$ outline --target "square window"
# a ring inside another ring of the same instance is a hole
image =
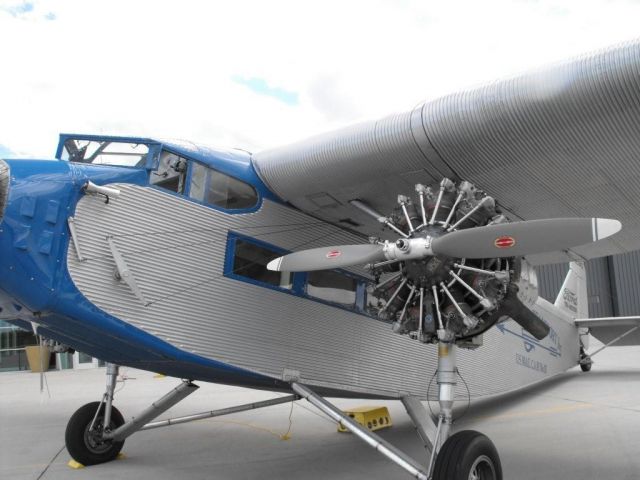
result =
[[[307,294],[312,297],[316,298],[345,307],[354,308],[356,304],[356,294],[358,283],[356,279],[340,272],[329,270],[317,271],[309,272],[307,279]]]
[[[265,267],[270,261],[283,255],[282,253],[240,238],[236,237],[234,242],[233,261],[232,267],[230,273],[284,289],[292,289],[293,285],[293,275],[289,272],[278,272],[269,270]]]

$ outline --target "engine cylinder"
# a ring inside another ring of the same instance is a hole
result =
[[[455,190],[450,192],[445,190],[443,193],[438,209],[436,216],[434,221],[439,222],[444,222],[447,218],[455,202],[457,196]],[[437,194],[434,198],[429,200],[426,204],[426,209],[428,220],[430,219],[436,206],[437,202]]]

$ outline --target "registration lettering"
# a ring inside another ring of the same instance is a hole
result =
[[[530,369],[546,374],[547,372],[547,364],[541,362],[533,359],[529,357],[516,353],[516,363]]]

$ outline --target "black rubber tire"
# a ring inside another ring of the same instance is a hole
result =
[[[592,367],[592,363],[590,362],[588,363],[580,363],[580,367],[583,372],[588,372],[590,371]]]
[[[124,441],[111,441],[101,442],[93,440],[89,434],[88,429],[101,402],[91,402],[79,408],[71,417],[67,425],[65,436],[66,448],[73,459],[85,466],[94,465],[107,462],[115,459],[124,445]],[[122,415],[116,408],[112,407],[110,426],[111,431],[125,423]],[[94,428],[101,432],[103,427],[103,423],[105,407],[102,403]]]
[[[497,450],[489,438],[477,431],[468,430],[455,433],[445,442],[436,458],[432,480],[502,480],[502,470]],[[471,475],[474,469],[477,476]]]

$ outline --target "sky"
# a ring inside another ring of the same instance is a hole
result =
[[[222,147],[236,147],[256,151],[297,140],[341,126],[410,109],[419,102],[639,36],[640,0],[447,0],[337,0],[310,1],[216,0],[0,0],[0,156],[52,158],[60,132],[179,138]]]

